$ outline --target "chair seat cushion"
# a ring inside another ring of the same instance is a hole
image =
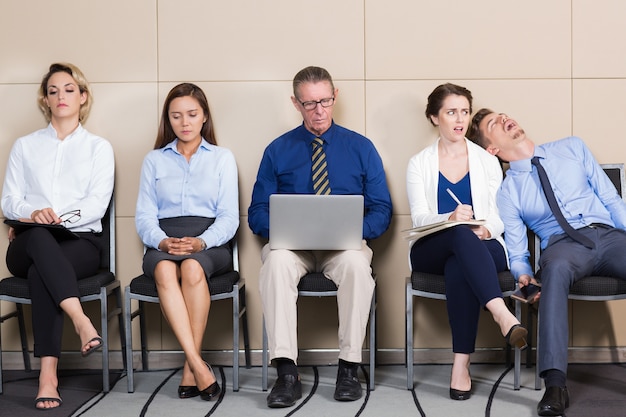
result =
[[[438,294],[445,294],[445,280],[443,275],[438,275],[429,273],[413,271],[411,275],[411,279],[412,289],[420,291]],[[502,293],[515,290],[516,286],[514,278],[510,271],[504,271],[499,273],[498,274],[499,283]]]
[[[89,295],[98,294],[103,286],[105,286],[115,280],[114,275],[109,271],[103,271],[91,276],[78,281],[79,293],[81,297]],[[30,299],[30,293],[27,279],[16,277],[9,277],[0,281],[0,295],[21,298]]]
[[[337,291],[337,287],[331,279],[326,278],[324,274],[319,272],[311,273],[304,276],[300,281],[298,285],[298,291],[320,292]]]
[[[579,280],[574,284],[570,290],[571,294],[586,296],[611,296],[622,295],[626,298],[626,280],[624,280],[612,277],[598,276],[593,276],[589,277],[586,277]]]
[[[213,295],[227,293],[231,292],[233,289],[233,285],[239,281],[239,273],[236,271],[231,271],[224,274],[210,277],[208,281],[210,293]],[[143,274],[133,279],[130,284],[131,293],[154,297],[158,297],[155,281],[151,278]]]

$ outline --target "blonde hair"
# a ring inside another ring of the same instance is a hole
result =
[[[85,102],[81,105],[79,113],[79,122],[83,123],[87,118],[89,114],[93,100],[93,96],[89,84],[81,70],[73,64],[67,63],[54,63],[50,65],[48,73],[44,75],[39,89],[38,98],[38,105],[43,114],[47,122],[50,122],[52,114],[50,109],[45,102],[45,98],[47,97],[47,89],[49,80],[52,75],[59,72],[65,72],[72,76],[78,86],[80,93],[85,93],[86,97]]]

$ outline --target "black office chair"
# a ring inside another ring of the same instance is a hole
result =
[[[406,314],[405,318],[406,338],[405,348],[407,372],[407,389],[412,390],[414,386],[413,374],[414,370],[413,312],[414,308],[413,303],[413,297],[422,297],[442,300],[446,300],[445,289],[445,279],[443,275],[438,275],[413,271],[410,277],[406,277]],[[505,271],[498,274],[499,283],[504,297],[508,297],[514,292],[517,287],[513,276],[509,271]],[[514,389],[519,391],[520,387],[521,361],[521,351],[516,346],[514,356]],[[515,315],[521,322],[521,303],[515,300]]]
[[[301,296],[319,297],[336,296],[338,289],[334,282],[325,277],[323,273],[316,272],[305,275],[300,281],[298,285],[298,295]],[[377,303],[375,286],[371,302],[369,322],[369,388],[372,392],[375,388],[375,375],[376,353],[376,313]],[[263,341],[262,364],[262,390],[267,392],[268,384],[268,369],[269,357],[267,336],[264,319],[263,321]]]
[[[210,277],[209,282],[211,301],[226,299],[232,299],[233,309],[233,391],[239,391],[239,323],[241,319],[244,341],[246,367],[250,369],[250,353],[245,292],[245,280],[239,275],[238,249],[236,240],[232,238],[231,243],[233,258],[233,271]],[[154,280],[142,274],[132,280],[125,290],[125,313],[126,347],[125,355],[127,366],[128,393],[134,392],[134,378],[132,344],[132,320],[139,315],[141,346],[142,370],[149,370],[144,302],[159,303],[158,293]],[[131,303],[133,299],[138,300],[138,308],[133,311]]]
[[[604,301],[621,300],[626,299],[626,280],[611,277],[599,276],[589,276],[578,280],[570,289],[568,299],[572,300],[591,301]],[[626,185],[624,167],[623,163],[616,164],[600,164],[605,172],[615,186],[620,196],[624,198],[626,194]],[[540,244],[539,239],[535,234],[534,251],[534,255],[536,275],[540,275],[539,263],[540,253]],[[539,353],[540,345],[539,331],[540,321],[538,309],[536,309],[537,319],[537,332],[536,349]],[[536,365],[535,382],[535,389],[541,390],[541,379],[539,375],[539,369]],[[534,312],[531,308],[529,315]]]
[[[80,302],[100,301],[101,334],[103,339],[102,352],[102,367],[103,391],[108,393],[110,388],[109,373],[109,360],[108,321],[117,316],[119,320],[120,340],[124,352],[124,324],[122,314],[122,304],[120,282],[115,276],[115,206],[113,197],[102,221],[103,227],[103,245],[99,272],[95,275],[78,281]],[[27,279],[16,277],[11,277],[0,280],[0,300],[16,303],[16,310],[0,317],[0,324],[13,317],[17,317],[25,370],[30,372],[31,368],[23,310],[23,304],[31,304],[30,294]],[[107,301],[110,295],[115,295],[116,306],[110,310]],[[2,393],[2,353],[0,344],[0,393]]]

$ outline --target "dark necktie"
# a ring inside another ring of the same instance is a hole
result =
[[[549,180],[545,170],[541,164],[540,165],[539,157],[532,157],[531,162],[537,169],[541,185],[547,200],[549,206],[558,223],[569,237],[574,240],[590,249],[595,249],[595,243],[590,239],[574,228],[568,223],[559,207]]]
[[[323,146],[323,140],[320,138],[315,138],[312,144],[313,149],[312,162],[312,174],[313,188],[316,194],[321,195],[326,195],[331,193],[329,182],[326,158]]]

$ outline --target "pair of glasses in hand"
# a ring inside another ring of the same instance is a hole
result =
[[[62,225],[66,227],[67,227],[67,224],[71,224],[76,222],[81,219],[81,213],[80,209],[75,209],[77,210],[72,210],[58,216],[60,217]]]

